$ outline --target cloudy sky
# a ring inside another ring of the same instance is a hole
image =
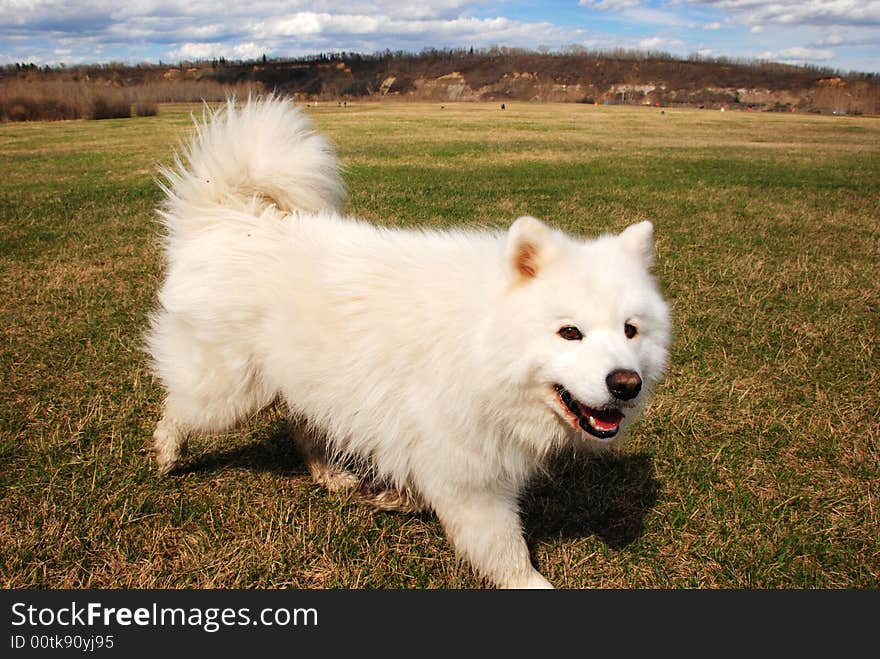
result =
[[[550,0],[536,3],[516,0],[252,0],[240,2],[209,0],[0,0],[0,64],[19,62],[44,64],[109,62],[173,62],[182,59],[279,57],[331,51],[375,52],[383,49],[418,51],[424,48],[510,46],[556,50],[576,43],[590,49],[618,48],[663,51],[682,56],[694,54],[805,63],[851,71],[880,72],[880,0]]]

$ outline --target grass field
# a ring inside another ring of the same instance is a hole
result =
[[[673,304],[675,339],[669,374],[623,452],[598,460],[564,455],[523,501],[525,526],[537,567],[561,587],[877,588],[880,584],[880,180],[880,119],[513,103],[503,112],[497,104],[320,106],[308,110],[337,144],[346,167],[350,211],[380,223],[411,226],[502,225],[527,212],[583,235],[620,229],[634,219],[653,218],[658,244],[657,273]],[[0,421],[0,587],[337,587],[358,588],[471,587],[481,584],[454,556],[434,517],[380,514],[313,486],[285,433],[281,409],[269,409],[235,432],[193,441],[190,466],[178,475],[158,480],[148,450],[162,392],[147,372],[139,345],[162,269],[153,209],[161,199],[154,173],[188,129],[190,107],[164,105],[156,118],[0,125],[0,323],[2,330]]]

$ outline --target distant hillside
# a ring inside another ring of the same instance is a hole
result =
[[[541,53],[515,49],[496,48],[485,50],[430,50],[419,53],[388,52],[372,55],[338,53],[295,59],[236,62],[218,60],[167,65],[106,65],[48,69],[22,65],[5,66],[0,81],[61,79],[111,87],[153,88],[153,100],[181,100],[172,92],[199,83],[203,89],[236,87],[283,91],[303,101],[396,99],[428,101],[547,101],[743,109],[861,114],[880,114],[880,76],[765,62],[740,62],[721,59],[683,60],[667,55],[619,51],[607,53],[570,50],[564,53]]]

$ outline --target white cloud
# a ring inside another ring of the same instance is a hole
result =
[[[833,51],[825,49],[821,49],[801,47],[792,47],[774,51],[767,51],[758,55],[759,59],[772,60],[787,62],[818,61],[823,61],[830,60],[834,55]]]
[[[289,17],[267,21],[261,24],[261,31],[271,34],[288,36],[293,35],[301,36],[318,34],[330,27],[334,17],[328,14],[319,14],[308,12],[302,12]]]
[[[641,0],[579,0],[579,5],[591,9],[603,11],[631,24],[643,24],[667,26],[683,26],[688,24],[674,12],[663,9],[658,9],[644,5]]]
[[[539,36],[562,36],[563,30],[548,23],[525,23],[500,17],[483,19],[468,17],[463,17],[446,20],[435,19],[421,20],[403,20],[385,15],[366,15],[301,12],[284,18],[264,21],[255,26],[252,31],[255,35],[287,37],[293,36],[306,37],[315,35],[332,36],[395,35],[439,35],[454,39],[467,38],[478,38],[482,41],[501,38],[527,39],[536,43]]]
[[[686,46],[684,42],[678,39],[654,36],[656,37],[644,38],[639,40],[638,45],[640,49],[649,50],[680,49]]]
[[[712,31],[721,29],[722,25],[720,22],[711,22],[713,23],[708,23],[703,25],[702,27],[705,31],[706,30]]]
[[[232,45],[216,42],[199,42],[197,43],[186,43],[169,53],[170,59],[181,60],[204,60],[222,57],[229,59],[256,59],[266,52],[259,44],[251,42]]]
[[[605,11],[617,11],[639,7],[641,4],[641,0],[579,0],[579,6],[589,7]]]
[[[822,26],[841,25],[871,25],[880,26],[880,0],[684,0],[690,4],[710,6],[718,10],[734,14],[747,24],[812,25]]]
[[[837,46],[843,44],[845,40],[842,36],[838,35],[831,35],[821,39],[816,45],[829,46]]]
[[[875,30],[862,32],[850,30],[847,30],[841,33],[829,34],[818,39],[810,45],[819,47],[828,46],[843,46],[854,47],[863,46],[880,47],[880,31]]]
[[[112,0],[0,0],[0,25],[17,23],[22,25],[53,20],[59,23],[83,16],[103,17],[108,22],[124,22],[132,19],[148,17],[162,17],[180,19],[199,17],[215,20],[219,17],[242,19],[255,16],[282,16],[305,12],[345,13],[367,15],[392,15],[404,20],[444,19],[457,17],[471,9],[486,4],[483,0],[420,0],[416,2],[402,2],[398,0],[350,0],[344,3],[331,0],[254,0],[238,3],[225,3],[220,11],[217,0],[134,0],[127,2]]]
[[[385,48],[419,50],[425,47],[456,47],[500,45],[533,48],[542,43],[557,45],[586,42],[587,34],[578,28],[556,26],[547,22],[524,22],[501,17],[491,18],[460,17],[446,20],[440,19],[401,20],[398,16],[339,14],[301,12],[284,18],[263,20],[251,26],[246,35],[249,39],[266,43],[265,51],[274,54],[289,51],[292,41],[304,52],[326,50],[338,51],[343,50],[369,52]]]
[[[179,48],[170,53],[171,57],[175,59],[191,60],[208,59],[224,56],[227,48],[226,44],[218,43],[185,43]]]

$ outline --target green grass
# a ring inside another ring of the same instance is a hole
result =
[[[503,113],[496,104],[369,104],[309,109],[340,149],[350,190],[349,211],[378,223],[403,226],[502,225],[527,212],[583,235],[619,229],[640,218],[654,219],[658,244],[657,273],[673,304],[675,339],[669,374],[624,451],[602,459],[561,456],[548,478],[537,482],[524,503],[525,526],[537,565],[558,587],[877,588],[880,584],[880,283],[880,123],[878,119],[511,103]],[[270,409],[233,433],[194,440],[189,469],[162,481],[153,473],[148,450],[162,392],[145,369],[140,343],[162,270],[153,210],[160,200],[154,173],[187,131],[189,107],[164,105],[156,118],[0,125],[0,323],[2,327],[0,422],[0,585],[7,587],[467,587],[480,583],[456,560],[434,517],[379,514],[313,486],[284,431],[281,409]]]

